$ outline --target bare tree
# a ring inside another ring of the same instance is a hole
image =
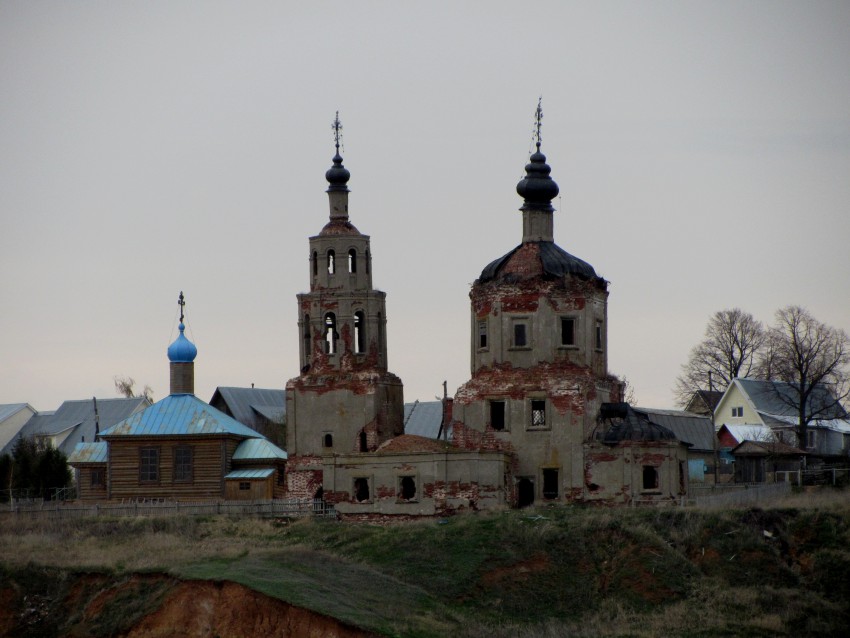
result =
[[[765,343],[765,330],[763,324],[751,315],[738,308],[717,311],[710,319],[706,328],[704,339],[691,350],[688,361],[682,367],[682,373],[677,377],[675,395],[677,403],[682,407],[686,407],[696,391],[716,389],[723,392],[735,377],[749,377],[755,370],[756,356]]]
[[[759,377],[786,383],[776,396],[793,409],[797,417],[796,431],[798,447],[805,449],[809,424],[816,419],[840,418],[847,415],[841,403],[850,395],[850,341],[844,331],[819,322],[806,309],[799,306],[788,306],[776,311],[775,324],[767,330],[767,343],[758,360]]]
[[[113,378],[116,391],[121,395],[127,398],[144,398],[153,404],[153,390],[149,385],[145,385],[141,392],[137,394],[135,391],[135,380],[130,377],[115,376],[114,379]]]

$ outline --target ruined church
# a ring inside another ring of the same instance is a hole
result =
[[[442,438],[432,439],[404,433],[402,381],[388,369],[385,293],[373,288],[370,240],[349,220],[349,174],[339,153],[339,119],[335,120],[336,152],[328,172],[329,218],[318,234],[309,238],[309,292],[297,295],[300,374],[286,383],[286,491],[289,496],[325,498],[344,516],[433,515],[503,506],[594,501],[617,503],[675,502],[687,492],[687,448],[670,431],[642,418],[621,401],[622,383],[607,370],[607,314],[608,282],[590,265],[555,244],[553,199],[560,193],[541,148],[540,125],[542,115],[538,105],[535,150],[516,189],[521,198],[522,232],[520,245],[485,266],[470,290],[471,376],[443,406]]]

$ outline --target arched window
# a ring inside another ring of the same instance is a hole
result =
[[[311,260],[312,262],[312,273],[313,277],[317,276],[318,272],[318,256],[316,251],[313,251]]]
[[[359,435],[359,448],[360,452],[368,452],[368,442],[367,435],[365,431],[361,431]]]
[[[335,274],[335,253],[333,249],[327,251],[327,268],[329,274]]]
[[[304,348],[304,352],[307,357],[311,356],[311,340],[310,319],[309,315],[305,313],[304,318],[303,334]]]
[[[325,350],[327,354],[336,354],[336,342],[338,335],[336,328],[336,318],[334,313],[327,313],[324,320],[325,326]]]
[[[378,354],[382,353],[384,349],[383,338],[383,327],[382,314],[378,312],[377,317],[377,329],[378,331],[377,338]]]
[[[357,265],[356,250],[352,248],[348,252],[348,273],[357,273]]]
[[[326,448],[332,448],[333,446],[333,437],[331,433],[325,433],[323,439],[323,446]]]
[[[365,352],[365,314],[361,311],[354,312],[354,346],[356,354],[361,354]]]
[[[365,254],[365,271],[367,275],[370,273],[370,252],[367,250]]]

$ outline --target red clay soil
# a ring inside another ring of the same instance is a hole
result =
[[[191,581],[178,584],[168,595],[158,610],[148,615],[124,636],[128,638],[228,637],[234,638],[263,636],[273,638],[356,638],[376,635],[344,624],[332,618],[268,597],[232,582]]]

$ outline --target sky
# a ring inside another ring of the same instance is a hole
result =
[[[389,368],[404,381],[405,401],[435,399],[446,380],[450,395],[470,376],[469,288],[484,266],[521,243],[521,200],[514,191],[530,154],[537,98],[543,96],[542,147],[561,193],[555,203],[555,241],[609,280],[608,341],[610,371],[628,377],[640,406],[673,408],[675,379],[714,311],[738,306],[766,323],[781,306],[801,304],[822,322],[850,331],[850,3],[845,1],[489,2],[65,2],[0,0],[0,403],[29,403],[38,410],[55,410],[64,400],[115,397],[114,376],[130,376],[160,399],[168,394],[167,346],[177,337],[178,293],[186,293],[187,334],[197,346],[195,394],[208,402],[217,386],[282,388],[299,370],[296,294],[309,288],[308,237],[317,234],[328,218],[325,174],[334,152],[331,123],[339,110],[353,224],[371,239],[374,286],[387,294]]]

